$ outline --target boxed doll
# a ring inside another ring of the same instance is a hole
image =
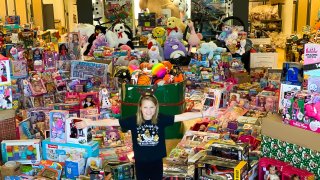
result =
[[[83,144],[87,144],[92,141],[92,131],[91,133],[92,128],[91,127],[87,127],[82,129],[78,129],[76,126],[76,123],[84,121],[86,119],[81,118],[73,117],[66,119],[66,131],[67,141],[68,143]]]
[[[9,84],[11,84],[10,66],[9,61],[8,59],[1,59],[0,62],[0,85]]]
[[[34,164],[39,163],[41,159],[40,154],[40,140],[36,139],[32,140],[5,140],[1,142],[2,160],[4,163],[8,161],[14,161],[19,162],[22,164]]]
[[[69,116],[69,112],[68,111],[60,110],[53,110],[55,111],[51,111],[49,115],[50,134],[50,140],[53,142],[60,142],[64,143],[67,141],[66,132],[66,120]]]
[[[0,85],[0,110],[12,109],[12,90],[11,86],[7,85]]]
[[[80,93],[79,98],[80,96],[80,109],[93,108],[98,108],[99,111],[99,97],[98,92],[89,92],[87,93]]]
[[[65,162],[67,158],[68,159],[69,155],[86,158],[91,157],[97,157],[99,154],[99,143],[94,141],[93,141],[86,145],[76,144],[64,143],[52,142],[48,139],[42,141],[42,153],[43,157],[41,157],[45,160],[49,160],[57,162]]]

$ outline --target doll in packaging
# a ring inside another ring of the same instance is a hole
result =
[[[276,167],[274,166],[270,166],[269,170],[269,174],[266,175],[265,180],[280,180],[279,176],[278,176]]]
[[[31,80],[29,84],[29,86],[31,90],[33,96],[36,96],[41,95],[47,93],[47,91],[43,82],[40,76],[38,76],[40,75],[36,73],[32,75]]]

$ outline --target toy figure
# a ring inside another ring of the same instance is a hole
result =
[[[237,104],[238,104],[237,96],[234,94],[232,95],[231,95],[229,103],[229,106],[233,106]]]
[[[60,60],[70,60],[71,59],[68,53],[68,50],[66,44],[60,44],[59,49]]]
[[[87,95],[83,103],[81,104],[83,104],[83,108],[94,107],[95,105],[95,103],[92,95]]]
[[[40,49],[36,48],[33,52],[33,59],[34,61],[38,60],[42,60],[42,55]]]
[[[280,180],[279,176],[277,175],[277,171],[275,166],[270,166],[269,170],[269,174],[266,176],[265,180]]]
[[[36,72],[34,75],[32,75],[31,87],[30,87],[32,91],[32,94],[35,95],[40,95],[46,93],[46,91],[42,81],[40,77]]]
[[[7,82],[8,81],[6,76],[5,75],[6,71],[6,67],[4,62],[0,62],[0,75],[1,79],[0,77],[0,82]]]
[[[12,57],[14,60],[18,60],[18,52],[17,48],[13,47],[10,49],[10,53]]]

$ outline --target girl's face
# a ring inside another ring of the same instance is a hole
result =
[[[152,101],[148,100],[143,100],[141,105],[141,109],[144,121],[145,120],[151,120],[154,115],[156,110],[156,106],[155,105]]]

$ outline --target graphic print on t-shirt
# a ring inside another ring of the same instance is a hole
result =
[[[143,146],[156,146],[158,144],[159,140],[158,131],[159,127],[155,125],[151,124],[144,124],[144,125],[137,127],[137,135],[138,135],[137,139],[138,145]]]

